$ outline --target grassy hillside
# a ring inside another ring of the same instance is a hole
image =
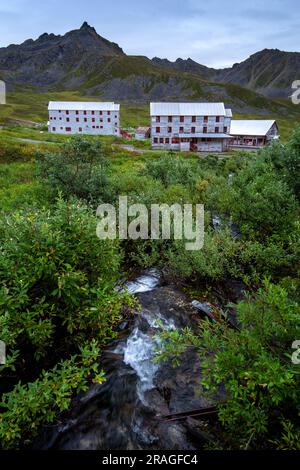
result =
[[[7,100],[7,105],[0,105],[0,125],[10,126],[19,125],[31,127],[36,123],[46,126],[48,116],[47,107],[49,100],[83,101],[98,101],[100,97],[90,96],[86,96],[77,92],[66,91],[62,92],[37,93],[31,90],[12,92],[8,93]],[[252,114],[238,113],[233,109],[235,119],[276,119],[279,125],[281,136],[284,142],[289,137],[293,129],[300,125],[300,106],[299,108],[286,102],[280,102],[279,105],[284,106],[287,112],[283,114],[276,109],[270,111],[264,114]],[[149,109],[149,103],[133,102],[121,102],[121,124],[123,128],[142,126],[146,126],[150,124]],[[38,134],[34,132],[35,137],[31,137],[27,130],[26,135],[20,133],[20,129],[9,132],[11,136],[23,137],[44,140],[60,139],[60,137],[43,134]],[[255,100],[255,95],[251,92],[246,91],[247,97]],[[238,93],[237,87],[232,86],[232,93]],[[265,106],[266,98],[262,98],[262,105]],[[197,94],[195,88],[195,100]]]

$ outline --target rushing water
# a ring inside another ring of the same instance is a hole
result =
[[[187,355],[182,367],[175,370],[171,365],[157,364],[154,360],[155,351],[159,344],[158,332],[160,328],[169,329],[190,325],[193,309],[189,310],[189,303],[184,301],[182,295],[172,288],[160,286],[161,282],[159,273],[155,270],[147,270],[135,280],[126,283],[126,288],[132,293],[137,295],[141,308],[135,315],[132,323],[123,329],[120,338],[105,349],[101,362],[106,374],[106,383],[92,386],[88,392],[77,398],[71,409],[59,424],[45,429],[34,446],[38,449],[76,449],[80,450],[131,449],[194,449],[187,438],[185,428],[178,423],[165,423],[159,416],[175,411],[180,411],[203,405],[203,399],[196,396],[195,390],[198,384],[199,373],[196,356]]]

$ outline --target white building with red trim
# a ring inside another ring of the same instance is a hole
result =
[[[151,140],[153,149],[171,149],[185,151],[193,150],[207,152],[223,152],[229,149],[230,132],[232,113],[230,109],[226,109],[223,103],[150,103],[151,127]]]
[[[231,125],[231,135],[230,146],[233,148],[252,148],[256,149],[262,147],[279,138],[279,129],[277,124],[275,120],[232,120]]]
[[[50,133],[64,134],[68,135],[73,134],[109,135],[120,136],[120,105],[112,102],[61,102],[51,101],[48,106],[49,116],[48,129]]]

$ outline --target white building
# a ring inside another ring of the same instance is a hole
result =
[[[232,120],[231,125],[231,135],[230,146],[234,148],[259,148],[265,146],[273,140],[279,138],[279,131],[278,126],[275,120]]]
[[[193,150],[207,152],[222,152],[228,149],[230,137],[230,130],[232,113],[230,109],[225,109],[224,103],[150,103],[151,125],[151,140],[153,148],[171,149],[185,151]]]
[[[111,135],[120,136],[120,105],[112,102],[55,102],[51,101],[48,106],[49,116],[48,130],[52,133],[65,134],[81,134],[104,135]]]

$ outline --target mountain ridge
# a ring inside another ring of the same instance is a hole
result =
[[[105,99],[145,101],[152,100],[194,100],[223,101],[237,110],[246,113],[258,111],[262,114],[267,114],[274,110],[287,112],[286,106],[262,96],[287,97],[289,87],[292,82],[292,63],[300,66],[300,53],[286,53],[282,51],[265,49],[254,54],[244,61],[225,69],[215,69],[199,64],[191,58],[185,59],[178,58],[174,63],[166,59],[127,55],[119,45],[100,36],[92,26],[85,21],[80,28],[72,30],[63,35],[59,35],[44,33],[36,39],[29,39],[18,45],[13,44],[0,49],[0,77],[6,81],[9,89],[17,87],[31,87],[41,92],[50,91],[78,90],[83,94],[97,96]],[[290,54],[296,54],[292,59]]]

